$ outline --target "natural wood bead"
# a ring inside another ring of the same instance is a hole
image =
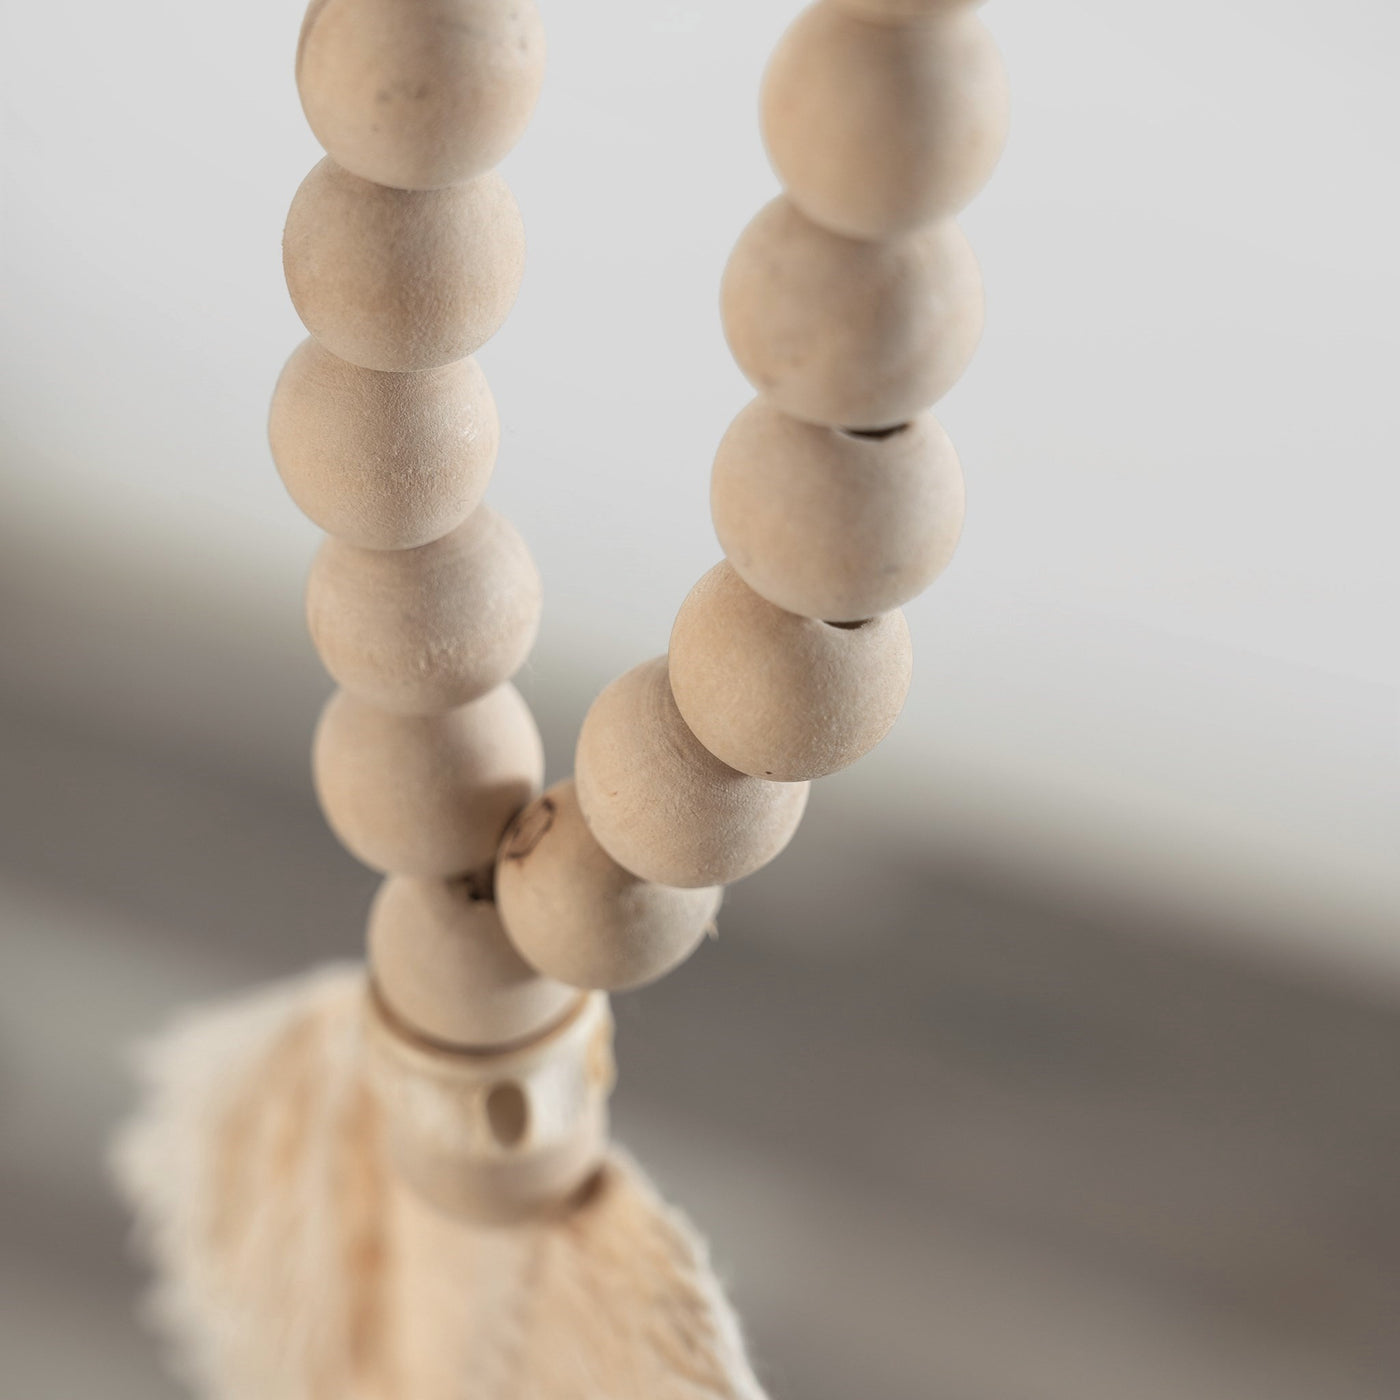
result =
[[[515,819],[502,842],[496,872],[496,899],[509,937],[530,964],[551,977],[574,986],[617,991],[636,987],[660,978],[692,953],[711,925],[722,895],[718,887],[681,889],[642,880],[621,867],[602,849],[583,820],[572,779],[547,790]]]
[[[985,0],[830,0],[834,5],[853,14],[877,21],[896,23],[940,16],[953,12],[971,10],[981,5]]]
[[[818,224],[855,238],[887,238],[958,211],[988,179],[1005,143],[1009,109],[1005,72],[991,36],[971,8],[947,8],[921,21],[898,25],[852,16],[831,0],[824,0],[805,11],[784,36],[769,66],[762,93],[762,125],[768,152],[790,200]]]
[[[901,711],[911,679],[912,651],[904,615],[896,610],[857,624],[835,625],[782,610],[753,592],[726,561],[700,579],[680,608],[669,643],[671,688],[680,715],[696,738],[722,762],[739,771],[778,782],[806,781],[840,770],[862,756],[882,740]]]
[[[937,400],[956,381],[973,355],[982,329],[983,303],[979,269],[966,237],[948,220],[881,243],[852,240],[817,226],[781,196],[765,207],[741,235],[722,278],[722,310],[725,330],[733,355],[750,382],[784,411],[810,421],[864,430],[901,424]]]
[[[754,871],[775,857],[793,836],[807,802],[808,785],[770,782],[741,774],[714,757],[685,725],[672,696],[665,656],[634,668],[607,687],[590,708],[581,730],[576,753],[575,778],[578,802],[593,836],[615,861],[640,878],[683,888],[728,884]]]
[[[443,1047],[414,1035],[372,989],[366,1003],[366,1063],[369,1082],[380,1106],[390,1160],[412,1192],[451,1217],[479,1223],[509,1224],[561,1205],[585,1184],[604,1159],[608,1131],[607,1099],[615,1079],[611,1015],[605,995],[580,996],[575,1012],[544,1035],[513,1048],[480,1053]]]
[[[373,978],[389,1008],[420,1035],[458,1047],[499,1047],[534,1037],[561,1019],[578,998],[576,989],[542,976],[524,962],[505,932],[486,882],[471,878],[447,881],[394,876],[383,882],[371,909],[368,926],[368,951]]]
[[[367,550],[332,538],[323,543],[312,566],[307,589],[307,618],[312,639],[328,671],[345,689],[384,708],[412,715],[447,710],[477,698],[511,677],[527,657],[538,630],[541,602],[541,578],[521,537],[505,518],[482,504],[464,523],[441,539],[415,549],[396,551]]]
[[[490,868],[503,830],[512,818],[540,789],[543,769],[542,745],[532,717],[519,692],[507,684],[460,708],[429,716],[398,716],[339,690],[323,710],[313,743],[313,774],[324,815],[338,838],[362,862],[378,871],[446,878]]]
[[[438,539],[470,515],[486,489],[495,461],[500,432],[495,403],[479,364],[471,357],[415,373],[387,373],[351,365],[309,338],[291,355],[274,391],[269,424],[272,453],[282,479],[296,504],[323,530],[350,543],[372,549],[406,549]]]
[[[361,366],[386,371],[424,370],[469,356],[496,332],[512,307],[524,271],[524,233],[517,205],[503,178],[492,171],[462,185],[428,191],[389,189],[354,176],[327,158],[314,167],[295,195],[284,232],[283,261],[290,297],[306,328],[332,353]]]
[[[297,82],[307,120],[320,143],[341,166],[376,184],[412,189],[435,188],[464,181],[496,165],[521,137],[536,103],[544,72],[545,44],[543,25],[531,0],[313,0],[304,21],[297,57]]]
[[[964,483],[949,436],[927,411],[887,436],[871,437],[800,421],[759,397],[738,415],[719,446],[712,475],[711,506],[717,537],[733,568],[754,591],[784,610],[832,622],[854,622],[890,611],[922,592],[945,567],[954,553],[964,519]]]

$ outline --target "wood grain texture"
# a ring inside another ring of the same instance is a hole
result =
[[[367,942],[371,975],[384,1001],[397,1018],[425,1037],[449,1045],[478,1049],[517,1043],[538,1034],[563,1017],[577,999],[576,989],[540,975],[524,961],[504,931],[496,906],[484,881],[478,879],[430,880],[395,875],[382,883],[370,911]]]
[[[433,713],[466,704],[509,679],[526,660],[538,630],[542,596],[539,573],[518,531],[502,516],[483,504],[463,523],[441,539],[415,549],[392,551],[367,550],[331,538],[322,545],[312,566],[305,600],[310,634],[326,669],[344,688],[380,707],[407,714]]]
[[[409,1190],[450,1220],[510,1226],[543,1213],[563,1210],[601,1165],[608,1146],[607,1102],[615,1077],[612,1047],[612,1020],[606,997],[596,993],[577,999],[574,1010],[546,1033],[514,1046],[482,1052],[448,1048],[422,1039],[393,1015],[372,987],[364,1005],[367,1078],[379,1104],[389,1158]]]
[[[514,687],[506,684],[467,705],[431,716],[398,716],[338,690],[324,708],[313,740],[313,776],[324,815],[335,834],[356,858],[380,872],[442,878],[485,872],[492,865],[502,832],[516,813],[539,791],[543,772],[542,744],[529,709]]]
[[[337,357],[309,337],[290,357],[276,385],[269,418],[269,436],[273,457],[285,486],[300,509],[321,529],[351,544],[373,549],[413,548],[438,539],[464,520],[480,502],[495,463],[501,430],[493,397],[477,361],[468,357],[428,371],[393,373],[361,368]]]
[[[721,304],[725,332],[735,360],[750,382],[784,411],[812,422],[858,429],[880,429],[905,423],[946,393],[969,364],[983,329],[983,296],[978,264],[961,230],[946,220],[902,237],[874,243],[846,238],[815,224],[781,196],[766,206],[741,234],[722,277]]]
[[[646,985],[670,971],[694,951],[712,925],[723,892],[713,887],[680,889],[642,880],[620,867],[597,842],[583,819],[572,779],[551,788],[516,817],[503,840],[496,870],[496,898],[509,939],[533,967],[572,986],[619,991]]]
[[[990,35],[971,7],[944,6],[915,22],[899,24],[855,16],[835,0],[822,0],[802,13],[782,39],[766,71],[761,104],[763,134],[768,153],[788,197],[816,223],[852,238],[880,239],[907,232],[960,210],[988,180],[1005,142],[1009,119],[1009,98],[1004,68]]]
[[[796,420],[760,396],[738,415],[718,447],[711,478],[711,509],[717,537],[731,565],[755,592],[787,611],[835,622],[853,622],[886,612],[916,597],[942,572],[952,558],[964,522],[965,494],[961,468],[949,438],[932,414],[922,413],[896,432],[873,438]]]
[[[624,868],[641,878],[685,888],[727,884],[755,871],[778,855],[794,834],[806,804],[808,785],[774,783],[739,773],[713,756],[685,725],[673,698],[664,656],[642,664],[613,682],[594,702],[583,722],[576,751],[575,778],[578,800],[588,827],[605,851]]]
[[[702,576],[680,608],[670,639],[669,674],[675,704],[688,729],[719,760],[742,773],[779,782],[805,782],[840,770],[873,749],[892,727],[903,706],[912,674],[912,650],[907,623],[898,609],[860,623],[836,625],[785,611],[754,593],[727,561]]]
[[[492,171],[467,183],[439,190],[409,191],[386,188],[357,177],[327,158],[314,167],[298,190],[289,211],[283,241],[283,261],[290,297],[307,330],[334,355],[367,368],[394,372],[430,369],[471,355],[500,328],[515,301],[524,267],[524,232],[518,208],[505,180]]]
[[[495,166],[521,137],[533,111],[544,74],[545,35],[533,0],[323,0],[308,11],[297,54],[297,83],[307,121],[324,148],[343,167],[377,184],[410,189],[436,188],[465,181]]]

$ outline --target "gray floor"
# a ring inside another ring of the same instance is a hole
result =
[[[1398,1209],[1400,1009],[1208,952],[1209,939],[1055,900],[982,864],[872,846],[838,804],[817,804],[795,847],[771,872],[732,891],[719,940],[660,986],[620,1000],[619,1133],[706,1229],[746,1318],[761,1371],[779,1400],[885,1400],[924,1394],[946,1400],[1381,1400],[1400,1391],[1400,1213]],[[303,787],[262,784],[216,766],[202,772],[184,749],[15,701],[0,713],[0,900],[6,972],[0,990],[0,1393],[15,1400],[148,1399],[175,1393],[132,1315],[139,1274],[124,1258],[122,1218],[101,1181],[101,1144],[129,1096],[120,1048],[180,1003],[354,952],[372,880],[334,847]]]

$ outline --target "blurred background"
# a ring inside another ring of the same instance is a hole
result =
[[[970,372],[939,408],[969,477],[968,530],[950,572],[909,610],[918,663],[907,713],[881,751],[815,790],[807,823],[784,858],[730,893],[719,940],[659,987],[620,999],[619,1132],[710,1234],[775,1400],[1304,1400],[1392,1400],[1400,1389],[1400,720],[1398,468],[1400,10],[1387,0],[1173,0],[1172,4],[999,0],[984,11],[1013,74],[1013,138],[997,176],[964,218],[988,283],[987,336]],[[286,204],[317,157],[292,84],[298,0],[43,6],[0,0],[0,307],[0,1394],[20,1400],[175,1396],[134,1316],[140,1280],[100,1166],[104,1139],[131,1102],[124,1048],[179,1007],[329,958],[357,957],[372,882],[324,831],[309,790],[308,735],[328,687],[302,629],[300,592],[317,534],[283,494],[264,443],[266,400],[301,331],[283,288],[278,241]],[[718,553],[707,516],[708,459],[748,390],[727,356],[716,314],[718,275],[739,229],[776,188],[757,139],[756,86],[794,0],[540,0],[553,46],[537,120],[505,168],[525,212],[531,260],[516,312],[482,353],[505,433],[490,500],[521,528],[546,579],[545,628],[523,680],[561,777],[586,703],[611,676],[664,648],[675,606]]]

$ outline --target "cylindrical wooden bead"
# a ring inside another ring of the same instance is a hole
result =
[[[441,539],[412,550],[370,551],[332,538],[324,542],[312,566],[307,589],[307,618],[312,639],[328,671],[344,688],[381,707],[403,713],[422,714],[454,708],[479,697],[511,677],[527,657],[537,632],[541,605],[541,579],[521,537],[505,518],[483,504],[461,525]]]
[[[313,744],[313,775],[325,818],[341,842],[364,864],[384,872],[443,878],[488,870],[506,825],[540,789],[544,764],[541,741],[528,707],[515,689],[507,684],[460,708],[429,716],[398,716],[339,690],[322,713]]]
[[[478,363],[470,357],[434,369],[410,373],[380,372],[348,363],[309,338],[291,355],[274,392],[269,423],[271,451],[283,481],[297,505],[323,530],[352,544],[374,549],[411,548],[440,538],[469,515],[483,496],[494,466],[500,433],[494,400]]]
[[[572,779],[554,786],[523,811],[509,827],[500,850],[496,873],[496,898],[508,936],[530,964],[551,977],[578,987],[618,991],[637,987],[663,976],[693,952],[714,920],[722,892],[717,888],[679,889],[642,880],[622,868],[602,849],[583,820]]]
[[[901,711],[911,679],[912,655],[907,623],[898,610],[859,623],[837,625],[791,613],[760,598],[725,561],[706,574],[686,597],[672,631],[669,657],[671,686],[680,715],[696,738],[725,765],[756,777],[788,782],[817,778],[846,767],[881,741]]]
[[[665,656],[634,668],[607,687],[590,708],[581,730],[576,753],[575,778],[578,801],[593,836],[616,862],[642,879],[683,888],[728,884],[765,865],[787,845],[800,821],[809,792],[808,785],[770,782],[739,773],[713,756],[685,725],[672,696]]]
[[[523,272],[524,234],[518,207],[504,180],[492,171],[462,185],[427,192],[390,189],[358,178],[326,158],[303,181],[289,211],[283,242],[284,269],[292,301],[306,328],[332,353],[361,366],[388,372],[430,369],[470,355],[499,329],[514,302]]]
[[[832,622],[855,622],[889,611],[921,593],[948,564],[957,543],[964,518],[964,484],[958,460],[946,433],[931,413],[923,413],[892,433],[872,437],[796,420],[759,397],[738,415],[719,446],[712,475],[711,504],[717,537],[734,569],[754,591],[784,610]]]
[[[936,17],[899,25],[853,16],[831,0],[822,0],[800,15],[777,48],[765,79],[762,98],[763,135],[772,161],[791,201],[818,224],[853,238],[887,238],[956,212],[983,186],[995,165],[1005,141],[1009,111],[1005,73],[990,34],[971,8],[944,8]]]
[[[538,1035],[560,1020],[577,1001],[577,989],[542,976],[525,963],[506,934],[484,881],[469,879],[444,881],[395,876],[383,882],[370,911],[367,945],[372,975],[382,997],[396,1016],[420,1035],[456,1047],[490,1048],[517,1043]]]
[[[948,391],[970,361],[982,330],[983,306],[980,273],[967,240],[954,223],[945,221],[881,243],[853,240],[817,226],[782,196],[765,207],[741,235],[724,274],[721,309],[729,345],[743,373],[782,410],[809,421],[860,429],[880,429],[904,423]]]
[[[372,989],[366,1007],[366,1055],[369,1080],[379,1102],[390,1159],[410,1190],[449,1216],[478,1223],[511,1223],[564,1204],[601,1165],[607,1142],[607,1100],[615,1078],[611,1015],[604,994],[580,997],[577,1010],[549,1033],[514,1048],[482,1053],[441,1047],[414,1035]]]
[[[535,105],[543,77],[545,53],[544,30],[532,0],[313,0],[304,22],[297,57],[297,82],[307,120],[318,140],[337,163],[365,179],[399,188],[428,189],[462,182],[496,165],[521,137]]]

